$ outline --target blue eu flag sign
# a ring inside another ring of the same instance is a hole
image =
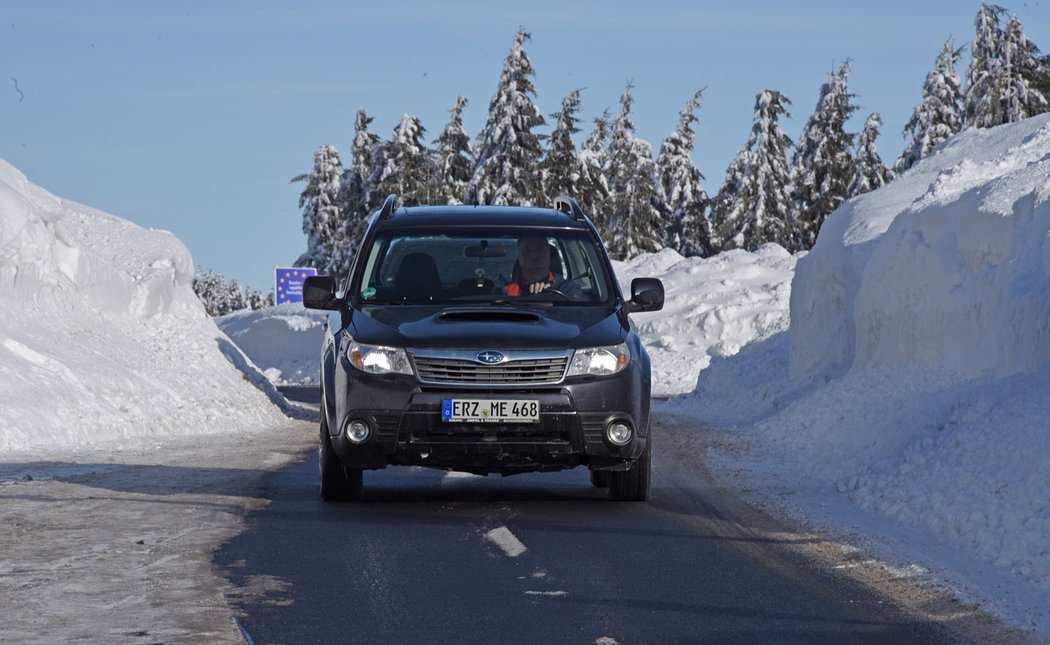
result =
[[[277,267],[275,271],[275,301],[278,305],[286,303],[302,303],[302,288],[305,277],[317,275],[317,270],[313,268],[285,268]]]

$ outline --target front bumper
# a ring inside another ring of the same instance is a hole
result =
[[[336,379],[336,399],[328,407],[332,445],[346,466],[353,468],[380,468],[390,465],[416,465],[463,470],[480,473],[499,472],[504,474],[563,469],[584,465],[594,469],[623,469],[642,454],[648,440],[649,388],[636,364],[611,377],[575,377],[555,386],[504,388],[423,386],[413,377],[398,375],[372,375],[353,370],[337,370],[346,376]],[[540,422],[528,424],[454,424],[441,421],[441,409],[444,398],[538,399],[540,406]],[[627,421],[635,431],[632,441],[621,448],[605,440],[606,425],[616,420]],[[361,445],[349,441],[344,428],[355,418],[368,422],[373,432]]]

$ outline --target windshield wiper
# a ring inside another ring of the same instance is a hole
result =
[[[528,308],[537,306],[548,307],[553,306],[554,302],[547,300],[529,300],[527,301],[519,300],[496,299],[498,300],[489,301],[485,304],[508,306],[523,308]]]

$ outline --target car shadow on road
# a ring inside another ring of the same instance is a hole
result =
[[[0,498],[29,492],[33,487],[52,482],[58,482],[90,487],[114,492],[161,496],[193,494],[241,497],[260,493],[264,486],[258,470],[217,467],[195,467],[154,464],[81,463],[62,461],[40,461],[19,463],[0,463]]]

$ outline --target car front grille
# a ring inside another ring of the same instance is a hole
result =
[[[560,382],[565,374],[568,362],[568,351],[557,356],[529,357],[522,356],[510,359],[496,365],[486,365],[470,359],[450,356],[429,356],[413,355],[418,376],[421,381],[429,383],[452,384],[512,385],[527,384],[548,384]]]

